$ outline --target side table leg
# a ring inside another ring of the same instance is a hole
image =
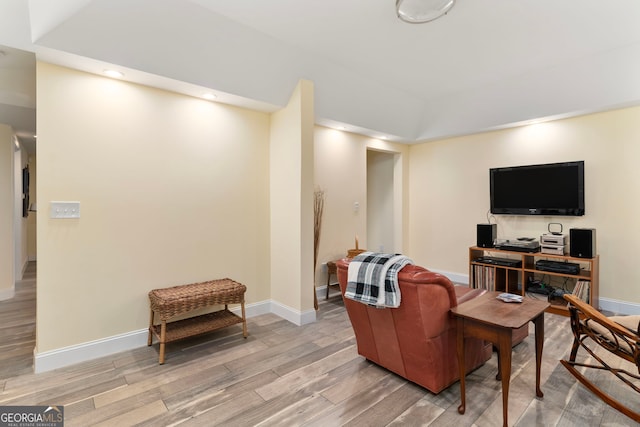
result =
[[[544,396],[540,386],[540,372],[542,355],[544,338],[544,312],[534,319],[535,331],[535,340],[536,362],[536,396],[540,398]]]
[[[330,280],[331,274],[328,270],[327,275],[326,293],[325,300],[328,300],[329,294],[330,284]]]
[[[243,323],[242,321],[243,327],[243,337],[246,338],[247,338],[248,334],[247,328],[247,324],[245,310],[245,305],[244,301],[242,301],[241,306],[241,311],[242,317]]]
[[[502,386],[503,414],[503,426],[508,426],[508,403],[512,356],[512,331],[509,327],[498,331],[498,338],[500,375]]]
[[[459,371],[460,391],[461,399],[461,403],[458,408],[459,414],[464,414],[466,409],[465,377],[465,359],[464,336],[464,319],[459,317],[457,320],[457,344],[456,346]]]

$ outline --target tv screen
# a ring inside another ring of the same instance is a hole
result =
[[[497,168],[490,169],[490,193],[491,213],[496,214],[527,215],[548,215],[581,216],[585,214],[584,191],[584,161]]]

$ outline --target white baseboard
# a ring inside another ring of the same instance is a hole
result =
[[[323,300],[326,298],[326,290],[327,286],[325,285],[321,285],[323,286],[316,287],[316,296],[318,300],[318,301]],[[333,287],[330,291],[330,297],[339,293],[339,287]]]
[[[146,345],[148,336],[148,329],[144,329],[135,331],[67,347],[40,353],[34,353],[34,369],[35,373],[43,372],[86,361],[128,350],[141,347]]]
[[[604,298],[600,297],[599,299],[600,305],[600,309],[622,315],[640,315],[640,304],[617,300],[608,298]]]
[[[446,271],[428,268],[430,271],[441,274],[445,276],[450,280],[456,284],[469,286],[469,276],[464,274],[454,273]]]
[[[271,313],[270,306],[270,300],[261,302],[248,304],[245,304],[245,313],[247,318],[249,318],[265,314]],[[241,316],[241,306],[235,306],[231,308],[230,307],[230,311],[239,316]]]
[[[15,295],[15,286],[12,287],[8,289],[0,290],[0,301],[7,300],[13,298]]]
[[[147,346],[148,328],[134,331],[76,345],[39,353],[34,352],[34,367],[35,373],[44,372],[78,363],[137,348]],[[302,312],[272,300],[245,305],[245,313],[248,318],[270,313],[275,314],[299,326],[314,322],[316,318],[316,313],[314,309]],[[239,315],[242,309],[238,305],[230,310]],[[0,301],[3,295],[0,291]]]

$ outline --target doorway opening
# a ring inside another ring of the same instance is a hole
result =
[[[402,252],[402,187],[400,154],[368,149],[367,154],[367,245],[369,251],[387,253]]]

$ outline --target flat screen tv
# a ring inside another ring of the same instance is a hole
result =
[[[584,161],[568,162],[510,167],[494,168],[490,169],[490,195],[491,213],[517,215],[581,216],[585,214],[584,179]]]

